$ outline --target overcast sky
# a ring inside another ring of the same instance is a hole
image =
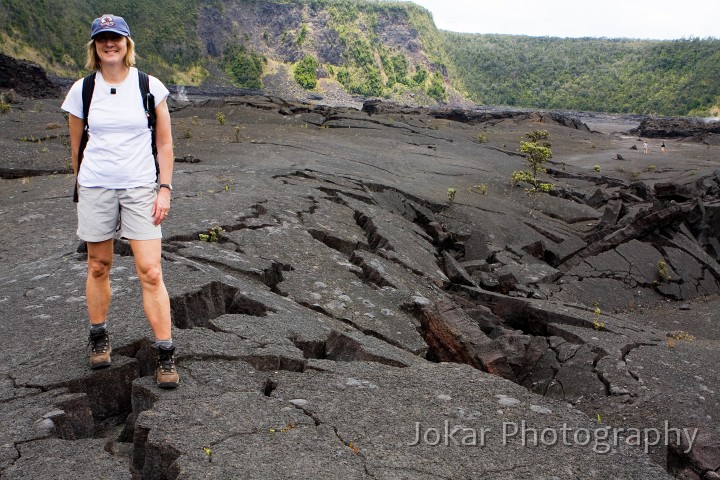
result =
[[[535,36],[664,39],[720,37],[720,0],[485,0],[411,0],[431,11],[438,28],[456,32],[513,34]]]

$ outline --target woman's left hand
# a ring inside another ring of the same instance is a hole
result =
[[[160,188],[154,204],[152,214],[155,225],[160,225],[167,217],[169,213],[170,207],[170,191],[165,188]]]

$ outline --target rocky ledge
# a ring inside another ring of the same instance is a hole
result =
[[[643,120],[638,127],[630,131],[630,133],[649,138],[685,138],[697,141],[712,141],[717,144],[718,135],[720,135],[720,121],[716,119],[678,118],[664,117],[658,118],[651,118]]]

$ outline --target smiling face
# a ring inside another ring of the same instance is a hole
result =
[[[128,52],[128,46],[127,37],[111,32],[106,32],[98,35],[94,38],[95,44],[95,50],[99,59],[101,64],[108,65],[125,62],[125,58]]]

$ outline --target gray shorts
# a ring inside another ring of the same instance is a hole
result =
[[[100,242],[113,238],[119,226],[121,237],[133,240],[148,240],[162,238],[161,227],[153,224],[152,210],[157,194],[157,184],[151,184],[129,189],[108,189],[100,187],[79,187],[79,200],[77,205],[78,221],[77,235],[83,240],[89,242]]]

